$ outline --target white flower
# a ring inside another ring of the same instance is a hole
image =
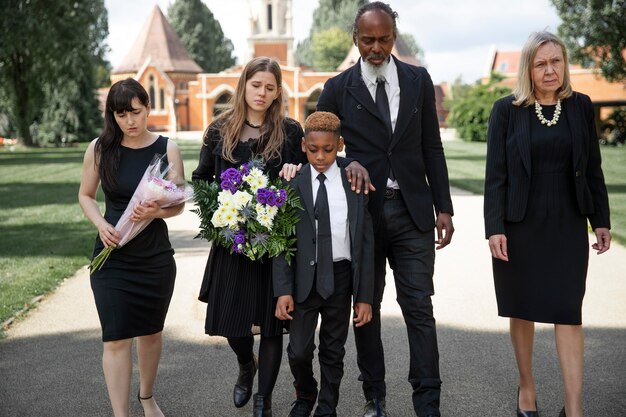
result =
[[[233,195],[233,199],[232,199],[234,206],[237,210],[241,210],[244,207],[249,204],[253,197],[252,195],[246,192],[242,191],[238,191]]]
[[[223,211],[220,211],[219,209],[214,212],[214,213],[212,217],[211,222],[214,226],[219,228],[227,226],[227,224],[224,219]]]
[[[272,218],[267,214],[263,214],[259,216],[258,215],[257,219],[261,225],[265,227],[269,230],[271,230],[273,225],[273,218]]]
[[[259,168],[252,168],[247,175],[243,177],[243,181],[248,183],[253,193],[255,193],[259,188],[263,188],[267,186],[268,182],[268,179]]]
[[[275,216],[278,212],[278,207],[274,206],[266,206],[265,211],[266,209],[267,214],[274,218]]]
[[[218,195],[218,201],[219,203],[224,205],[229,204],[233,204],[233,195],[230,191],[226,190],[222,190]]]

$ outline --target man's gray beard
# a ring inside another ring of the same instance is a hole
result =
[[[384,76],[385,72],[386,69],[389,64],[389,60],[391,58],[388,58],[388,59],[383,61],[380,65],[374,65],[367,60],[363,60],[366,66],[372,73],[374,75],[378,78],[379,77]]]

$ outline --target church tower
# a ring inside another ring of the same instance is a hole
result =
[[[293,45],[294,41],[292,27],[292,0],[250,0],[250,33],[248,40],[250,54],[247,59],[258,56],[269,56],[277,59],[281,65],[294,66]]]

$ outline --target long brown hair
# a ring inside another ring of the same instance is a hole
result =
[[[272,58],[264,57],[255,57],[245,67],[237,85],[235,93],[229,101],[229,108],[216,118],[223,142],[222,149],[222,158],[233,163],[237,162],[233,156],[233,152],[237,145],[246,119],[247,111],[247,105],[245,99],[246,82],[258,72],[268,72],[274,75],[277,83],[278,94],[276,98],[265,112],[264,120],[260,128],[260,142],[261,156],[266,162],[280,157],[285,135],[283,130],[284,114],[282,95],[282,73],[278,62]]]
[[[123,137],[123,133],[115,119],[115,113],[128,112],[133,112],[132,101],[136,97],[143,106],[149,107],[149,97],[146,91],[140,83],[132,78],[128,78],[117,82],[111,87],[107,96],[104,115],[104,127],[95,144],[95,158],[103,188],[109,190],[113,188],[116,183],[115,176],[119,166],[120,152],[120,148]]]

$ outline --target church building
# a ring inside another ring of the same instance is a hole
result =
[[[155,6],[151,14],[124,60],[112,72],[111,83],[130,77],[137,79],[149,92],[152,108],[148,121],[149,129],[157,131],[203,131],[225,107],[233,94],[244,65],[237,65],[218,73],[204,73],[182,44],[175,31],[158,6]],[[249,49],[245,61],[257,56],[271,56],[280,62],[283,78],[282,90],[285,108],[288,115],[302,123],[310,113],[314,112],[318,98],[326,81],[339,72],[318,72],[296,65],[294,55],[295,50],[292,29],[292,0],[251,0],[249,4],[249,32],[248,41]],[[419,65],[418,61],[409,51],[404,42],[398,41],[392,52],[401,60]],[[358,51],[354,47],[337,71],[344,69],[358,60]]]

